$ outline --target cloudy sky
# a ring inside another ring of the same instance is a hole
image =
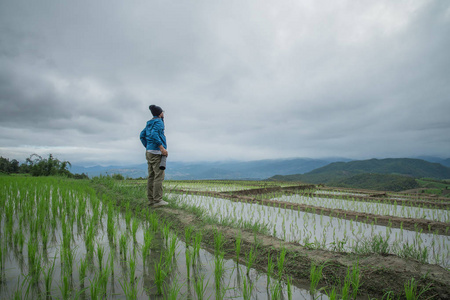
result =
[[[450,1],[392,0],[368,1],[283,0],[171,1],[154,0],[120,1],[0,0],[0,156],[22,160],[34,152],[46,156],[51,153],[60,159],[83,165],[145,163],[144,150],[138,135],[151,115],[147,106],[155,103],[164,109],[170,160],[178,161],[250,160],[295,157],[346,157],[356,159],[429,155],[450,158]]]

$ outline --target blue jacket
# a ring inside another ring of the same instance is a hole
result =
[[[167,150],[166,138],[164,132],[164,123],[162,119],[157,117],[155,117],[148,121],[145,128],[141,131],[140,135],[140,139],[146,150],[160,150],[159,147],[161,144]]]

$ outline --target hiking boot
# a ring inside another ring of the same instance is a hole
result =
[[[169,203],[163,200],[162,200],[158,202],[151,203],[149,206],[153,208],[164,206],[169,204]]]

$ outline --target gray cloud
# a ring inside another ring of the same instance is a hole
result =
[[[450,5],[445,1],[368,1],[358,2],[300,1],[294,2],[228,1],[224,3],[207,1],[185,2],[132,1],[88,1],[66,2],[49,0],[36,3],[18,0],[0,2],[0,155],[21,158],[34,152],[60,154],[62,159],[90,163],[138,163],[144,160],[138,136],[150,116],[148,104],[160,104],[166,111],[166,130],[172,160],[259,159],[263,158],[341,156],[356,158],[426,155],[448,156],[450,149],[448,112],[450,108],[450,60],[447,54],[450,44]]]

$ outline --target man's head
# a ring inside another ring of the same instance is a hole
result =
[[[160,117],[163,112],[162,108],[158,106],[154,105],[150,105],[149,108],[153,116],[158,117]]]

